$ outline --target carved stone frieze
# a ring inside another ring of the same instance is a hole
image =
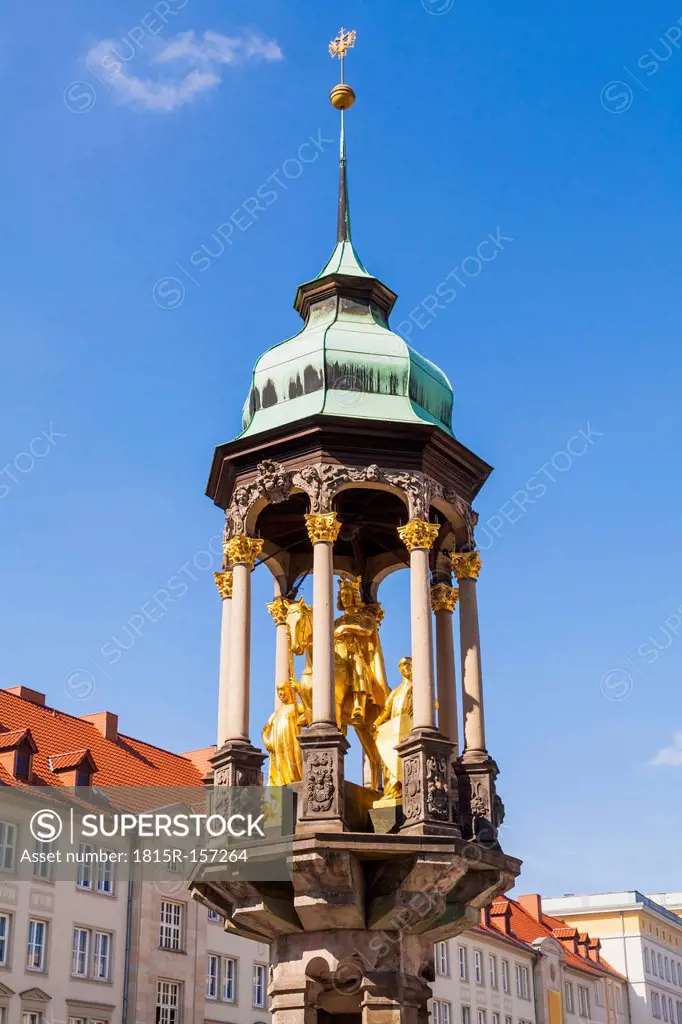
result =
[[[428,520],[431,503],[434,498],[442,498],[452,505],[464,521],[469,539],[473,547],[473,532],[476,516],[469,504],[454,492],[446,492],[438,482],[421,472],[388,472],[375,464],[365,467],[351,467],[328,463],[322,463],[291,471],[273,460],[265,460],[258,465],[257,475],[254,480],[236,489],[226,513],[225,542],[236,534],[246,533],[248,515],[255,504],[262,497],[273,504],[286,501],[295,488],[309,495],[310,513],[325,514],[332,511],[333,501],[341,487],[350,483],[382,483],[390,485],[403,493],[408,501],[410,519]]]
[[[335,790],[333,759],[332,754],[327,751],[312,751],[308,759],[306,784],[309,810],[316,814],[327,812],[331,807],[334,798]]]
[[[403,760],[403,812],[408,822],[421,817],[422,813],[422,789],[420,777],[420,759],[418,756]]]
[[[450,816],[449,804],[450,800],[450,783],[446,756],[432,755],[427,758],[427,809],[430,816],[436,818],[447,821]]]

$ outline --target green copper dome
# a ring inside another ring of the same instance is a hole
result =
[[[388,318],[397,296],[364,268],[351,241],[346,180],[345,142],[342,130],[337,246],[318,277],[299,287],[294,305],[305,321],[301,332],[264,352],[254,367],[250,392],[243,411],[243,436],[250,436],[315,415],[321,415],[400,423],[430,423],[452,435],[452,387],[442,371],[415,351],[389,327]]]

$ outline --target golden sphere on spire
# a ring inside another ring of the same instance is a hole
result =
[[[340,83],[333,88],[330,93],[330,102],[337,110],[348,110],[354,103],[356,98],[354,90],[350,86],[345,83]]]

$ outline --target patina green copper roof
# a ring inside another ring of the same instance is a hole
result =
[[[345,139],[342,114],[337,245],[319,276],[298,288],[295,305],[305,322],[301,332],[266,351],[257,361],[243,415],[244,436],[253,435],[318,414],[397,423],[431,423],[452,435],[452,387],[441,369],[420,355],[389,328],[388,317],[397,296],[366,270],[352,243],[347,188]]]

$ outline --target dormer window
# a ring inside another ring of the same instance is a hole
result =
[[[72,787],[90,787],[92,780],[92,775],[96,770],[96,765],[88,748],[75,751],[51,755],[49,759],[49,766],[52,772],[58,776],[61,784]]]
[[[0,732],[0,766],[17,781],[29,784],[32,778],[33,756],[37,749],[29,728],[9,731]]]

